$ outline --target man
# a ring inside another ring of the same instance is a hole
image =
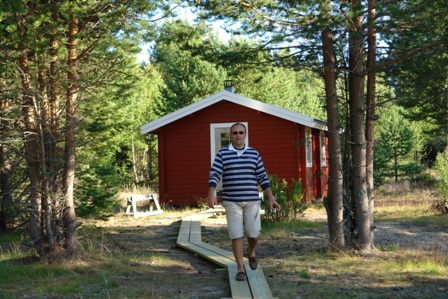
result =
[[[246,274],[243,261],[243,255],[244,248],[243,237],[245,232],[247,236],[249,265],[252,270],[256,270],[258,265],[255,251],[261,227],[260,210],[260,206],[261,200],[259,196],[258,185],[260,186],[268,198],[270,207],[279,210],[282,208],[274,198],[263,162],[258,152],[245,144],[246,134],[246,127],[240,123],[235,123],[231,128],[231,144],[222,148],[216,156],[210,171],[208,194],[208,204],[210,208],[214,208],[217,203],[215,195],[215,189],[222,176],[223,183],[222,204],[225,209],[229,234],[232,244],[232,249],[238,268],[236,280],[243,281],[246,279]]]

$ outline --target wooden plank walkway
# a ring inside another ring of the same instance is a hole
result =
[[[235,263],[233,253],[201,241],[201,221],[218,213],[223,213],[225,209],[218,208],[216,209],[210,209],[200,213],[183,218],[181,224],[177,240],[177,246],[197,254],[212,262],[216,263],[222,267],[227,268],[232,296],[233,299],[244,299],[248,298],[265,299],[273,299],[273,296],[260,265],[259,264],[257,270],[251,270],[248,263],[248,259],[244,257],[244,263],[246,271],[246,281],[236,281],[235,277],[237,272],[236,261]]]

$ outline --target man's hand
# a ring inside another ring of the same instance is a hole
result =
[[[271,198],[269,201],[270,206],[271,210],[274,208],[278,211],[282,210],[281,209],[281,205],[274,199],[276,198]]]
[[[209,187],[208,192],[208,206],[213,209],[214,209],[214,206],[217,205],[217,201],[214,190],[216,189],[213,187]]]
[[[208,206],[213,209],[214,209],[214,206],[217,205],[217,200],[215,196],[211,196],[213,197],[209,197],[208,200]]]
[[[264,191],[265,194],[268,198],[271,211],[274,208],[278,211],[282,210],[280,205],[275,199],[273,195],[272,191],[270,187],[267,187]]]

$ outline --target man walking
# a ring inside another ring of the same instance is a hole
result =
[[[261,229],[260,208],[261,199],[259,197],[258,186],[260,186],[269,200],[270,207],[279,210],[282,208],[274,198],[263,162],[258,152],[245,144],[246,134],[247,134],[246,127],[241,123],[235,123],[231,128],[231,144],[222,148],[217,154],[211,167],[208,185],[208,204],[210,208],[214,208],[217,203],[215,195],[215,188],[222,177],[223,184],[222,204],[225,209],[229,235],[232,243],[232,249],[238,268],[236,280],[243,282],[246,278],[243,260],[244,245],[243,238],[245,232],[247,236],[249,265],[252,270],[256,270],[258,265],[255,251]]]

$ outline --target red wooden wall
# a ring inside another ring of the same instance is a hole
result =
[[[322,196],[322,189],[319,185],[319,180],[315,174],[320,165],[312,169],[306,169],[305,159],[304,126],[242,106],[224,100],[160,128],[157,132],[159,136],[159,187],[160,199],[165,203],[173,205],[196,204],[200,201],[206,201],[208,177],[211,164],[210,149],[210,123],[221,123],[248,122],[248,129],[249,145],[259,151],[262,157],[268,173],[277,175],[288,180],[302,178],[302,186],[307,186],[306,190],[308,197]],[[319,151],[318,129],[317,137],[313,139]],[[315,161],[319,162],[319,154],[315,152],[313,156]]]

